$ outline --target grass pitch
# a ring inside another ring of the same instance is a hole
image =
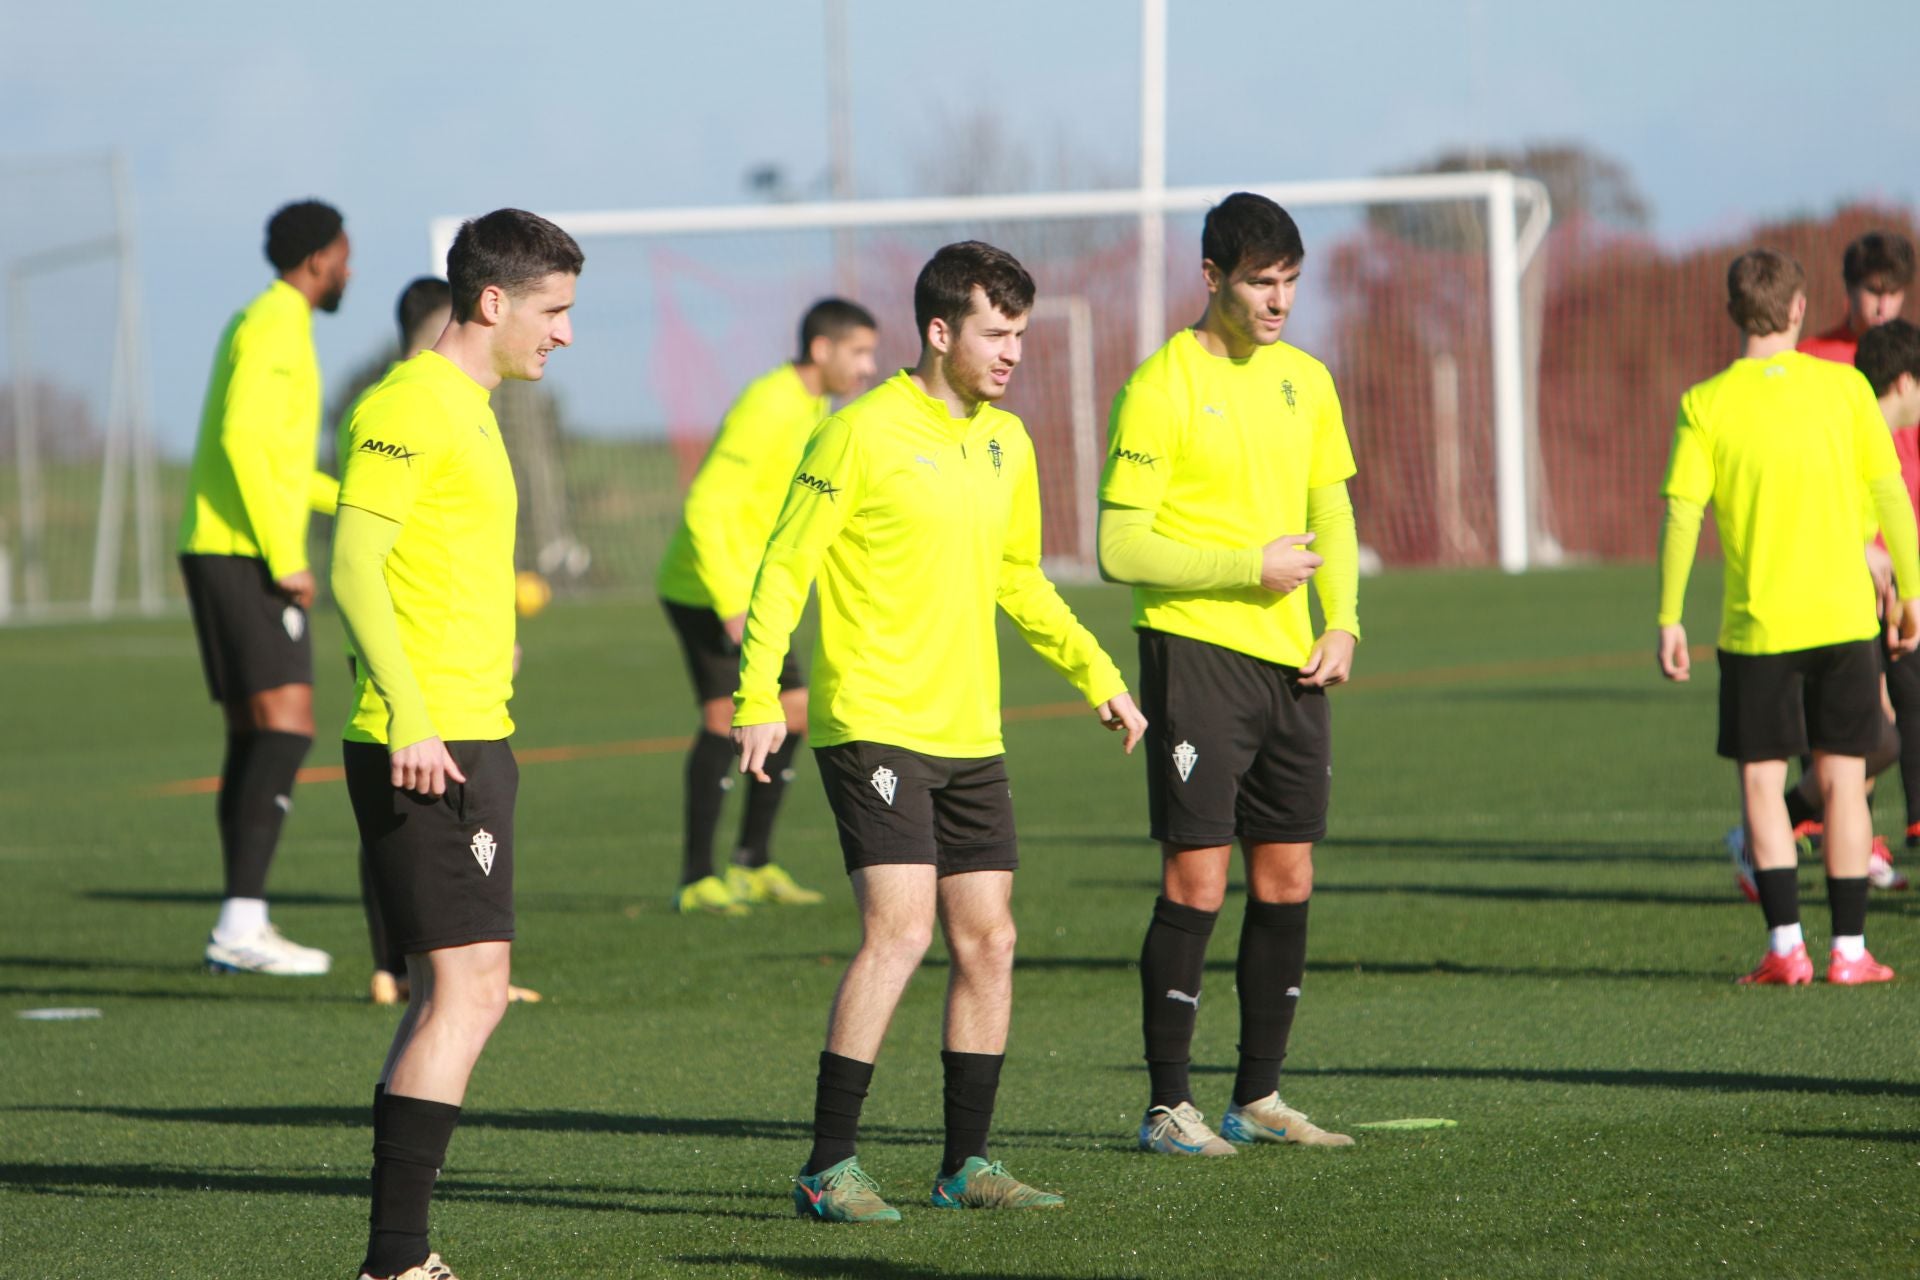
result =
[[[856,933],[827,810],[809,760],[779,830],[777,856],[830,902],[727,922],[673,915],[680,756],[694,714],[672,638],[652,601],[558,605],[526,626],[516,745],[523,755],[516,976],[548,1001],[512,1009],[478,1069],[435,1206],[435,1243],[467,1277],[1079,1277],[1897,1274],[1920,1257],[1920,909],[1913,896],[1874,898],[1869,943],[1905,977],[1875,990],[1742,990],[1730,981],[1759,957],[1761,920],[1734,892],[1716,843],[1733,818],[1730,770],[1712,757],[1714,677],[1709,661],[1689,688],[1664,687],[1653,669],[1650,573],[1610,569],[1529,576],[1401,575],[1367,583],[1357,683],[1337,694],[1334,835],[1320,851],[1308,983],[1282,1086],[1287,1099],[1330,1127],[1413,1116],[1454,1118],[1456,1129],[1363,1132],[1352,1151],[1258,1150],[1224,1162],[1143,1157],[1132,1148],[1143,1097],[1135,959],[1157,881],[1139,769],[1015,639],[1007,647],[1008,742],[1022,837],[1015,1020],[994,1149],[1020,1176],[1069,1197],[1064,1211],[1026,1216],[942,1214],[923,1207],[939,1151],[938,1024],[945,967],[938,947],[899,1010],[867,1107],[862,1160],[907,1216],[897,1227],[829,1228],[792,1217],[788,1179],[803,1158],[824,1011]],[[0,887],[0,1252],[13,1276],[349,1276],[363,1246],[370,1087],[396,1015],[367,1005],[351,816],[339,782],[303,784],[274,875],[275,919],[295,938],[333,951],[335,974],[314,981],[207,977],[196,966],[219,886],[209,798],[168,786],[217,772],[220,736],[185,621],[0,632]],[[1217,1120],[1232,1080],[1235,897],[1214,940],[1196,1049],[1197,1102]],[[321,766],[336,764],[345,693],[336,626],[319,619]],[[1069,595],[1131,672],[1124,593],[1090,588]],[[99,1020],[34,1023],[14,1014],[57,1005],[99,1008]],[[1819,876],[1802,877],[1815,951],[1828,932]],[[1695,589],[1694,639],[1712,640],[1715,582]],[[1880,829],[1899,830],[1897,794],[1888,795]]]

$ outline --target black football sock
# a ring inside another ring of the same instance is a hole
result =
[[[1829,876],[1827,880],[1832,933],[1835,938],[1864,936],[1870,881],[1865,877],[1838,878]]]
[[[295,777],[312,743],[310,736],[266,730],[230,734],[217,809],[225,869],[225,898],[264,899],[267,877],[285,816],[291,809]]]
[[[856,1154],[860,1113],[873,1075],[874,1065],[828,1052],[821,1052],[817,1080],[813,1147],[802,1173],[815,1174]]]
[[[943,1050],[945,1142],[940,1177],[952,1176],[971,1157],[985,1157],[1004,1054],[977,1054]]]
[[[432,1191],[460,1114],[459,1106],[393,1094],[377,1087],[374,1108],[374,1156],[369,1244],[362,1270],[370,1276],[391,1277],[421,1264],[428,1256],[428,1217]]]
[[[745,806],[739,840],[732,861],[749,869],[764,866],[771,861],[770,844],[773,825],[787,786],[793,775],[792,762],[799,745],[799,736],[789,735],[778,750],[770,754],[764,765],[771,781],[764,784],[753,778],[747,780]]]
[[[714,874],[712,846],[726,792],[732,787],[735,749],[730,737],[703,730],[696,737],[685,760],[685,783],[683,867],[680,883],[684,886]]]
[[[1755,880],[1768,930],[1796,925],[1800,922],[1797,868],[1789,867],[1755,871]]]
[[[1822,812],[1818,799],[1808,800],[1797,784],[1788,789],[1785,797],[1788,820],[1791,825],[1796,827],[1805,822],[1820,820]]]
[[[1267,903],[1248,899],[1238,955],[1236,977],[1239,994],[1241,1030],[1238,1067],[1233,1088],[1233,1103],[1243,1106],[1276,1092],[1304,974],[1309,903]]]
[[[1156,901],[1140,960],[1145,1050],[1151,1081],[1151,1106],[1173,1106],[1191,1099],[1189,1076],[1190,1051],[1200,998],[1206,948],[1218,914],[1187,907],[1160,897]]]

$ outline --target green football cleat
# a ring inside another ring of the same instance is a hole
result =
[[[707,914],[731,918],[749,915],[751,910],[736,897],[719,877],[710,875],[701,879],[682,886],[676,893],[676,907],[681,915]]]
[[[1062,1196],[1041,1191],[1021,1182],[1007,1171],[1003,1164],[976,1156],[968,1158],[960,1169],[950,1176],[936,1179],[931,1194],[931,1207],[943,1209],[1011,1209],[1059,1207],[1065,1203]]]
[[[850,1157],[811,1176],[803,1172],[796,1176],[793,1196],[796,1212],[801,1217],[820,1221],[852,1223],[899,1221],[901,1214],[881,1197],[877,1184],[858,1166],[857,1157]]]
[[[793,905],[813,905],[824,901],[823,893],[800,886],[784,868],[771,863],[758,868],[749,868],[737,865],[729,866],[725,883],[737,901],[754,904]]]

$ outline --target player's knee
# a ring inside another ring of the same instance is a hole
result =
[[[949,943],[955,963],[970,971],[987,972],[1006,972],[1011,970],[1017,941],[1017,929],[1010,919],[1003,923],[978,931],[962,939],[950,938]]]
[[[932,922],[915,921],[895,924],[870,932],[862,947],[891,970],[916,968],[930,947],[932,939]]]

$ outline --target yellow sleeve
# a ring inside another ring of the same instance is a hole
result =
[[[1667,627],[1681,622],[1687,585],[1693,563],[1704,512],[1704,505],[1682,497],[1670,496],[1661,535],[1659,562],[1659,598],[1658,625]]]
[[[317,470],[309,477],[308,496],[309,505],[314,512],[326,515],[334,514],[338,505],[339,482],[331,476]]]
[[[280,490],[273,463],[276,433],[283,430],[292,416],[288,402],[294,388],[294,376],[285,352],[275,350],[280,336],[256,321],[243,323],[233,338],[233,365],[222,408],[220,444],[230,466],[251,531],[271,576],[277,581],[309,567],[304,536],[305,502],[296,503]]]
[[[1098,491],[1101,502],[1151,513],[1158,511],[1171,476],[1170,454],[1177,434],[1171,403],[1163,392],[1142,382],[1131,382],[1116,396],[1110,419],[1110,448]]]
[[[1324,613],[1326,630],[1343,630],[1357,639],[1361,637],[1357,613],[1359,574],[1359,546],[1353,510],[1344,480],[1310,489],[1308,496],[1307,529],[1316,535],[1310,549],[1324,559],[1312,581]]]
[[[748,546],[740,527],[744,510],[754,497],[754,463],[764,452],[755,436],[754,399],[750,394],[731,407],[689,490],[684,508],[694,572],[713,603],[715,613],[725,620],[746,610],[762,546]]]
[[[1314,426],[1313,451],[1308,480],[1309,490],[1323,489],[1353,477],[1357,470],[1337,393],[1330,374],[1321,368],[1325,384],[1323,393],[1314,399],[1318,409]],[[1324,556],[1325,552],[1316,540],[1313,550]],[[1357,546],[1356,542],[1356,577],[1357,581]]]
[[[1031,648],[1067,679],[1094,707],[1127,690],[1121,673],[1088,630],[1077,619],[1040,568],[1042,533],[1037,468],[1030,451],[1014,497],[997,583],[996,600]]]
[[[1869,488],[1889,554],[1893,561],[1899,594],[1903,600],[1920,598],[1920,537],[1911,500],[1901,477],[1897,471],[1892,476],[1883,475],[1873,480]]]
[[[445,445],[444,410],[430,392],[403,386],[382,391],[362,402],[349,422],[337,502],[340,507],[354,506],[403,525],[408,520],[423,484],[439,464]]]
[[[831,417],[817,428],[803,455],[763,555],[746,608],[747,618],[742,645],[740,682],[735,697],[735,726],[771,723],[785,718],[778,699],[780,670],[822,555],[860,504],[864,489],[864,461],[853,433],[843,418]]]
[[[1154,532],[1154,512],[1102,504],[1098,527],[1098,552],[1100,575],[1108,582],[1166,590],[1204,590],[1251,587],[1260,584],[1262,548],[1196,548]]]
[[[335,522],[330,584],[355,654],[389,710],[388,745],[394,751],[437,735],[404,647],[385,575],[385,564],[401,531],[401,523],[351,505],[341,505]]]
[[[1662,497],[1683,499],[1696,506],[1705,507],[1713,498],[1715,473],[1711,450],[1705,438],[1704,430],[1694,417],[1690,393],[1682,398],[1676,423],[1668,468],[1661,489]]]

